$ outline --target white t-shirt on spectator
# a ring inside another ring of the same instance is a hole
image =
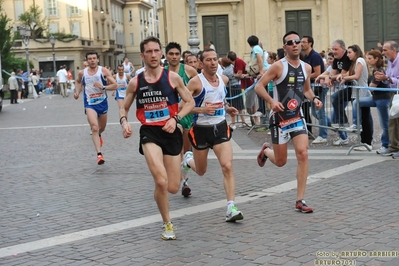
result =
[[[68,79],[67,78],[67,71],[64,69],[60,69],[60,71],[59,69],[57,73],[58,81],[58,82],[62,83],[66,83]]]

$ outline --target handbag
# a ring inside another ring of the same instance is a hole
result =
[[[246,64],[246,68],[245,69],[248,75],[254,78],[255,78],[259,75],[260,71],[259,66],[257,61],[257,57],[254,58],[256,59],[253,59],[249,62]]]
[[[397,92],[394,96],[392,100],[392,104],[389,111],[389,115],[390,119],[392,119],[399,118],[399,93]]]

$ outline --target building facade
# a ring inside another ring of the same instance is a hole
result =
[[[235,51],[239,57],[249,59],[250,48],[245,40],[251,35],[259,36],[265,50],[274,51],[283,46],[282,37],[287,31],[294,30],[298,32],[300,36],[309,35],[313,37],[315,41],[314,47],[316,51],[327,50],[335,39],[343,39],[347,45],[357,44],[365,50],[369,50],[376,47],[378,42],[389,40],[399,41],[399,33],[396,28],[399,22],[399,0],[393,0],[303,0],[196,0],[198,27],[198,35],[201,42],[200,49],[204,48],[210,40],[215,44],[218,54],[222,56],[230,50]],[[189,48],[186,41],[189,37],[188,12],[188,0],[161,0],[159,14],[160,18],[161,38],[165,43],[173,40],[180,43],[184,50]]]
[[[274,51],[283,46],[282,37],[288,30],[296,30],[301,36],[312,35],[315,41],[314,47],[316,51],[327,50],[334,39],[343,39],[347,45],[357,44],[366,50],[376,47],[376,43],[386,40],[399,40],[399,32],[395,29],[399,22],[399,0],[393,0],[262,0],[195,0],[198,24],[197,35],[201,41],[200,50],[211,40],[221,57],[231,50],[236,52],[239,57],[249,60],[250,48],[246,41],[249,35],[259,36],[265,50]],[[67,65],[75,72],[81,68],[85,53],[90,50],[96,50],[100,55],[100,63],[114,68],[121,63],[125,55],[138,68],[141,64],[139,43],[149,35],[159,37],[164,45],[171,41],[181,43],[183,51],[190,48],[187,42],[189,38],[189,0],[71,0],[67,1],[55,0],[3,0],[4,9],[17,27],[21,23],[18,19],[19,15],[26,11],[34,4],[40,6],[49,24],[49,34],[61,33],[73,35],[77,37],[57,40],[55,46],[57,69],[62,65]],[[51,46],[47,39],[42,40],[31,40],[29,44],[30,59],[36,68],[42,68],[46,73],[53,74],[52,63]],[[21,40],[16,40],[14,50],[17,55],[24,58],[24,45]]]
[[[53,0],[4,0],[3,6],[8,15],[14,21],[15,31],[22,24],[19,20],[19,16],[26,11],[34,4],[43,10],[43,14],[48,24],[48,37],[52,34],[66,36],[65,38],[58,37],[54,45],[55,51],[56,71],[62,65],[67,65],[75,75],[81,68],[86,52],[95,50],[99,54],[100,64],[114,69],[121,63],[126,55],[134,65],[141,65],[139,46],[140,41],[154,31],[156,23],[153,22],[154,12],[154,7],[149,1],[139,0],[71,0],[67,1]],[[52,76],[54,72],[53,66],[52,47],[49,38],[39,39],[31,38],[29,42],[29,58],[35,69],[43,69],[45,76]],[[22,41],[17,39],[13,48],[17,56],[25,58],[25,47]]]

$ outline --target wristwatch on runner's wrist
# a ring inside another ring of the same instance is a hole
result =
[[[321,100],[319,96],[314,96],[312,100],[313,103],[315,99],[318,99],[320,102]]]
[[[176,120],[177,124],[178,123],[181,121],[181,117],[178,115],[176,115],[172,117]]]

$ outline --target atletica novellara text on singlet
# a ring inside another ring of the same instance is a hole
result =
[[[98,82],[105,86],[107,84],[105,79],[102,73],[102,67],[98,65],[98,69],[97,71],[94,75],[90,75],[88,72],[89,68],[85,68],[82,80],[82,84],[84,85],[84,101],[85,101],[87,105],[96,105],[101,103],[108,98],[107,97],[106,91],[101,88],[98,88],[94,86],[94,82]]]
[[[277,126],[283,129],[283,131],[288,132],[295,130],[298,128],[302,128],[303,124],[301,124],[302,119],[302,115],[301,106],[304,99],[303,88],[304,90],[304,85],[307,75],[304,61],[300,61],[299,66],[295,67],[290,64],[290,63],[284,58],[279,61],[283,64],[283,71],[281,76],[276,82],[276,89],[273,93],[273,98],[283,104],[285,110],[283,112],[279,112],[275,113],[276,117]],[[292,126],[295,125],[295,128]]]
[[[214,125],[219,123],[225,120],[225,105],[224,100],[227,94],[227,90],[223,81],[222,77],[218,74],[216,74],[220,83],[217,87],[213,87],[208,81],[202,73],[198,75],[202,84],[202,89],[199,95],[194,97],[196,107],[203,107],[212,105],[216,107],[215,113],[213,115],[203,114],[195,114],[194,119],[195,123],[199,125]]]
[[[178,113],[178,94],[174,87],[170,84],[169,74],[169,70],[163,70],[159,78],[156,82],[152,83],[147,82],[144,75],[144,72],[140,73],[137,78],[137,84],[136,91],[137,95],[136,106],[137,108],[136,115],[138,119],[143,125],[164,126],[169,119]]]

